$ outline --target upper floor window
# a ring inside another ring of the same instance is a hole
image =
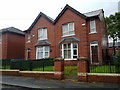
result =
[[[30,32],[28,32],[27,37],[27,42],[30,42]]]
[[[38,30],[38,40],[42,40],[47,39],[47,28],[42,28]]]
[[[90,33],[96,33],[96,24],[95,20],[91,20],[90,23]]]
[[[75,35],[74,34],[74,23],[65,23],[67,24],[63,24],[62,27],[63,36]]]

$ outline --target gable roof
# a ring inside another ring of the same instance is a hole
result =
[[[26,34],[22,31],[14,27],[8,27],[10,28],[5,28],[0,30],[1,35],[2,34],[7,33],[13,33],[23,35],[24,35]]]
[[[51,23],[53,24],[54,23],[54,19],[53,19],[50,17],[41,12],[39,14],[31,25],[28,29],[29,30],[31,30],[34,26],[41,16],[42,16]],[[27,30],[26,29],[26,31],[27,31]]]
[[[54,25],[64,13],[67,9],[71,10],[73,12],[79,16],[80,16],[85,19],[88,18],[83,14],[82,14],[73,8],[71,7],[67,4],[64,8],[56,18],[54,22]]]
[[[98,9],[100,10],[90,11],[92,12],[82,13],[86,16],[88,17],[99,16],[103,11],[104,13],[103,9]]]
[[[64,8],[56,18],[55,20],[41,12],[40,12],[34,21],[28,29],[23,32],[30,31],[32,29],[41,16],[42,16],[51,23],[54,24],[57,22],[67,9],[71,10],[73,12],[84,19],[90,18],[94,16],[99,16],[103,11],[104,13],[103,9],[96,10],[91,12],[85,13],[83,13],[83,14],[73,8],[67,4],[66,5]]]

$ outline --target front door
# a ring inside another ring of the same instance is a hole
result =
[[[95,46],[91,46],[92,54],[92,63],[93,63],[96,62],[94,63],[98,62],[98,46],[97,45]]]

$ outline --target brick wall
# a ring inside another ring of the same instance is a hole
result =
[[[25,37],[23,35],[8,33],[6,33],[2,35],[2,41],[1,48],[2,50],[1,51],[2,53],[0,55],[2,56],[1,59],[23,59],[24,57],[24,56],[25,42],[24,44],[25,40]]]
[[[55,45],[54,36],[54,26],[49,22],[48,22],[42,15],[36,24],[35,24],[30,33],[31,41],[32,42],[27,42],[27,34],[26,32],[25,39],[25,45],[26,43],[25,50],[25,57],[27,52],[26,51],[29,47],[31,49],[30,54],[30,59],[36,59],[36,50],[35,45],[38,41],[38,29],[43,28],[47,28],[48,37],[47,41],[51,43],[52,45],[50,47],[51,53],[50,51],[50,56],[51,58],[55,58],[55,52],[54,43]],[[35,37],[32,36],[35,35]]]
[[[31,59],[35,59],[36,55],[36,52],[35,45],[38,41],[37,36],[37,30],[40,28],[47,27],[48,31],[48,37],[47,41],[48,41],[53,44],[50,47],[51,51],[50,54],[50,58],[56,58],[61,57],[61,52],[59,43],[63,38],[67,38],[66,37],[62,37],[62,24],[73,22],[74,22],[75,31],[75,35],[71,36],[67,36],[70,37],[74,37],[79,39],[81,41],[79,42],[75,42],[78,43],[78,57],[85,57],[90,59],[90,43],[93,41],[97,41],[98,43],[98,50],[99,48],[98,53],[99,51],[98,55],[99,61],[103,62],[102,61],[103,59],[102,50],[104,47],[102,42],[103,40],[103,36],[104,34],[102,33],[107,33],[107,32],[103,30],[103,26],[104,27],[102,23],[104,23],[97,17],[91,17],[94,18],[96,21],[96,27],[97,33],[93,34],[88,33],[90,32],[90,19],[88,18],[89,19],[84,19],[73,12],[71,10],[67,9],[64,13],[54,25],[52,24],[48,21],[42,16],[40,18],[31,30],[30,35],[31,33],[31,42],[27,43],[26,43],[25,54],[26,56],[26,52],[27,48],[30,48],[31,50],[30,57]],[[27,42],[27,32],[26,34],[26,40]],[[85,26],[82,26],[82,24],[85,24]],[[32,35],[35,35],[35,37],[32,37]],[[68,43],[73,43],[71,42],[70,42]]]

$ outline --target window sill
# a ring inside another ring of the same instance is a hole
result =
[[[28,41],[25,43],[30,43],[32,41]]]
[[[88,34],[96,34],[98,32],[91,32]]]
[[[76,59],[63,59],[67,61],[68,60],[78,60]]]
[[[49,39],[47,38],[43,39],[38,39],[38,41],[45,40]]]
[[[74,34],[70,34],[72,35],[67,35],[61,37],[66,37],[76,35]]]

